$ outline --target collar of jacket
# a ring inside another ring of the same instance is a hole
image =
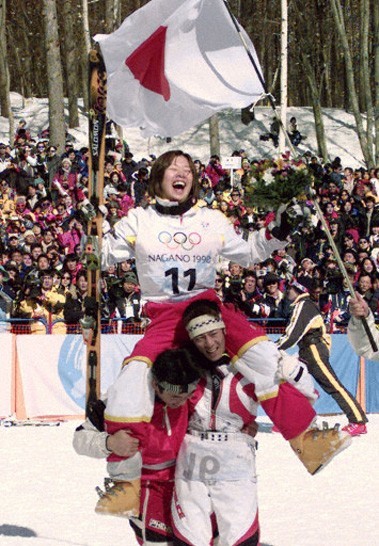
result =
[[[296,298],[291,304],[291,306],[294,306],[302,300],[309,298],[310,298],[310,294],[309,293],[305,293],[303,294],[299,294]]]
[[[196,201],[192,196],[184,202],[171,205],[166,205],[167,201],[165,201],[157,197],[156,200],[155,207],[158,213],[165,215],[176,216],[180,216],[182,215],[195,205]]]

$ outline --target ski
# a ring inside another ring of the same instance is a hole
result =
[[[90,204],[84,212],[87,220],[87,235],[83,250],[83,257],[87,272],[88,294],[84,302],[85,314],[81,322],[84,341],[86,345],[86,416],[88,416],[91,405],[100,397],[100,349],[101,327],[101,246],[103,218],[99,208],[103,203],[104,169],[106,122],[106,70],[100,51],[94,49],[89,52],[89,146],[90,150],[89,167],[88,197]]]
[[[65,420],[56,420],[50,421],[46,420],[30,419],[21,420],[10,417],[0,419],[0,425],[7,428],[12,427],[23,427],[27,426],[42,427],[40,426],[48,427],[59,426]]]

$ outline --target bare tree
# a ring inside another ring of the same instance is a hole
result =
[[[286,140],[287,114],[288,88],[288,7],[287,0],[281,0],[281,48],[280,79],[280,105],[281,129],[279,132],[279,154],[284,152]]]
[[[10,82],[7,55],[7,48],[6,25],[5,23],[6,19],[6,0],[0,0],[0,107],[1,115],[9,119],[9,140],[12,145],[13,141],[14,129],[13,115],[11,107],[10,94]]]
[[[373,46],[374,77],[375,101],[375,110],[374,114],[375,126],[375,162],[377,166],[379,163],[379,38],[378,40],[379,32],[379,3],[374,0],[373,13],[373,36],[374,34]]]
[[[209,118],[209,126],[210,148],[210,155],[220,155],[220,147],[219,124],[219,119],[217,113]]]
[[[48,86],[49,108],[49,129],[50,133],[49,138],[51,143],[57,146],[59,151],[63,152],[65,141],[64,101],[63,81],[59,42],[56,1],[54,0],[43,0],[43,15],[45,32],[46,50],[46,62]]]
[[[114,31],[116,27],[119,20],[120,8],[120,4],[119,0],[105,0],[105,29],[106,33],[110,33]]]
[[[80,49],[80,58],[81,60],[80,65],[81,87],[81,92],[83,97],[84,107],[87,111],[89,107],[89,98],[88,83],[89,79],[88,66],[89,53],[91,48],[91,37],[89,23],[88,0],[81,0],[82,10],[82,14],[81,21],[83,33]]]
[[[78,98],[78,75],[77,36],[76,36],[74,20],[72,14],[72,0],[64,0],[62,8],[63,32],[64,32],[63,49],[65,56],[66,78],[66,88],[68,100],[69,123],[68,124],[70,128],[79,127]]]
[[[354,70],[351,52],[345,26],[344,15],[340,0],[331,0],[332,11],[336,27],[340,40],[345,61],[347,85],[351,105],[357,128],[358,137],[363,155],[367,166],[371,166],[374,164],[373,151],[369,146],[366,132],[364,128],[362,116],[360,112],[357,92],[355,84]]]
[[[297,43],[298,41],[298,54],[300,55],[301,63],[309,88],[315,123],[316,134],[318,147],[318,154],[322,157],[324,161],[328,161],[328,152],[326,142],[321,103],[321,85],[324,75],[323,69],[319,74],[316,73],[317,67],[317,63],[314,58],[315,50],[314,40],[310,40],[310,34],[308,26],[314,26],[313,19],[310,18],[305,22],[302,11],[302,3],[299,4],[299,0],[294,0],[291,5],[294,15]]]
[[[372,94],[369,60],[369,48],[370,34],[369,30],[370,22],[370,0],[361,0],[361,12],[362,30],[360,39],[361,45],[361,53],[362,59],[361,64],[363,88],[362,93],[363,97],[363,101],[367,115],[367,143],[369,150],[373,150],[374,142],[373,132],[374,130],[374,112]],[[371,165],[374,165],[374,160],[372,156],[372,161]]]

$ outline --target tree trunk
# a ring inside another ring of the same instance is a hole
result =
[[[65,38],[63,41],[65,58],[66,72],[66,82],[68,102],[69,121],[68,124],[71,129],[79,126],[78,99],[78,81],[77,44],[78,38],[76,35],[74,21],[72,15],[72,8],[73,8],[71,0],[65,0],[62,11],[63,27]]]
[[[209,118],[209,126],[210,148],[210,155],[220,155],[220,148],[219,125],[219,121],[218,114],[215,114]]]
[[[368,147],[371,152],[372,162],[369,166],[374,168],[375,164],[373,151],[374,149],[374,111],[372,94],[371,89],[371,81],[369,61],[369,40],[370,34],[369,30],[370,22],[370,0],[361,0],[362,24],[361,46],[362,58],[361,62],[364,98],[364,102],[366,107],[367,121],[367,141]]]
[[[115,30],[118,19],[118,15],[120,11],[119,0],[105,0],[105,33],[111,33]]]
[[[80,67],[81,71],[80,75],[81,77],[81,89],[83,100],[85,110],[88,111],[89,107],[89,100],[88,83],[89,79],[88,68],[89,62],[88,60],[91,47],[91,38],[89,25],[88,4],[88,0],[82,0],[82,21],[83,35],[81,51],[80,53],[81,57],[81,63]]]
[[[379,32],[379,3],[375,0],[373,10],[373,27],[374,31],[373,50],[374,72],[375,114],[374,112],[375,126],[375,162],[377,166],[379,163],[379,38],[378,40]]]
[[[60,54],[56,4],[56,0],[43,0],[43,13],[45,33],[46,49],[46,65],[48,84],[49,112],[49,143],[58,147],[58,153],[63,153],[65,142],[64,102],[63,82],[61,62]]]
[[[284,153],[286,142],[287,114],[288,86],[288,10],[287,0],[281,0],[281,54],[280,87],[280,105],[281,129],[279,132],[279,154]]]
[[[373,158],[372,149],[370,150],[368,143],[367,138],[363,124],[362,117],[359,108],[358,96],[356,90],[353,66],[352,58],[345,26],[343,11],[341,5],[340,0],[331,0],[332,10],[336,27],[341,43],[346,66],[347,87],[351,105],[357,128],[358,137],[366,165],[369,166],[373,164]]]
[[[2,116],[8,118],[11,110],[9,96],[10,91],[9,78],[9,74],[7,62],[7,49],[6,26],[6,0],[3,0],[0,4],[0,112]]]
[[[11,145],[13,145],[14,133],[14,121],[10,98],[10,81],[8,64],[7,53],[6,24],[5,26],[6,16],[6,0],[2,0],[0,4],[0,112],[2,116],[8,118],[9,124],[9,141]]]
[[[315,123],[316,134],[318,149],[318,153],[323,159],[325,163],[329,160],[325,136],[325,131],[321,103],[321,86],[318,82],[315,66],[315,64],[312,60],[311,54],[313,50],[313,44],[309,39],[309,35],[303,31],[303,14],[297,2],[295,0],[291,6],[294,10],[300,33],[298,33],[299,45],[299,53],[302,67],[306,76],[310,93]],[[321,71],[320,79],[323,80],[323,74]]]

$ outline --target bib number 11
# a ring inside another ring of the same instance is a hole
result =
[[[165,277],[170,277],[171,275],[172,281],[172,292],[175,294],[179,294],[179,272],[178,268],[171,268],[165,272]],[[188,284],[187,291],[191,291],[194,289],[196,282],[196,269],[192,268],[183,272],[183,277],[188,279]]]

